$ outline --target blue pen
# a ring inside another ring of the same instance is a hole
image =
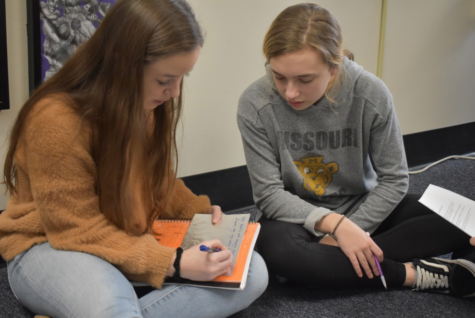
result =
[[[218,252],[222,251],[220,250],[222,249],[217,249],[208,247],[204,245],[200,245],[200,251],[211,253]]]

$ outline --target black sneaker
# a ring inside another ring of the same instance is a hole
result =
[[[416,291],[424,290],[455,295],[462,297],[475,297],[475,264],[467,260],[462,259],[450,260],[438,258],[430,258],[425,260],[419,259],[415,259],[413,262],[413,266],[417,273],[417,278],[413,286],[413,290]]]

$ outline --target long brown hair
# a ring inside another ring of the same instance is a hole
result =
[[[354,60],[353,54],[348,50],[342,49],[342,39],[341,30],[338,22],[331,12],[324,8],[316,4],[310,3],[303,3],[288,7],[279,14],[272,23],[264,39],[263,51],[268,63],[273,57],[301,50],[307,47],[311,47],[321,54],[323,61],[332,68],[338,69],[332,82],[325,94],[331,102],[336,103],[330,88],[336,88],[340,85],[344,75],[343,70],[343,59],[346,55],[349,59]]]
[[[144,66],[162,57],[195,50],[203,45],[202,31],[189,5],[183,0],[119,0],[109,11],[92,37],[77,50],[57,73],[38,88],[24,105],[20,112],[11,132],[10,143],[4,167],[4,179],[8,192],[15,194],[16,169],[14,162],[14,155],[25,120],[32,107],[45,97],[58,93],[66,93],[65,102],[92,125],[92,155],[97,168],[97,189],[101,210],[109,220],[130,233],[138,232],[134,228],[134,200],[141,200],[146,211],[153,211],[147,226],[149,230],[161,207],[165,206],[168,195],[174,181],[177,161],[177,154],[175,133],[182,109],[182,96],[168,101],[153,110],[153,118],[147,119],[143,106],[143,74]],[[134,198],[133,184],[140,184],[141,198]]]

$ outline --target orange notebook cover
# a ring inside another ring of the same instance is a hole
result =
[[[189,280],[185,280],[181,282],[174,282],[172,278],[167,278],[164,283],[167,284],[182,284],[205,287],[231,289],[244,289],[246,284],[250,261],[252,256],[252,252],[254,248],[260,229],[260,224],[250,222],[247,226],[236,261],[232,276],[218,276],[213,281],[205,282],[201,282]],[[154,222],[153,228],[155,233],[154,236],[161,245],[177,248],[181,245],[191,223],[191,221],[177,220],[158,220]]]

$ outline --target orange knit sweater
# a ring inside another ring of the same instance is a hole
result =
[[[20,138],[14,157],[17,173],[16,185],[17,191],[8,201],[6,210],[0,216],[0,254],[8,261],[33,246],[48,241],[54,249],[85,252],[102,258],[119,268],[130,279],[148,283],[155,287],[160,288],[164,280],[169,263],[174,253],[174,249],[160,245],[150,233],[137,236],[129,235],[109,221],[100,210],[98,197],[95,190],[96,167],[91,155],[91,130],[72,109],[58,99],[48,98],[38,103],[29,114]],[[210,206],[209,198],[205,196],[196,196],[187,188],[181,180],[176,180],[167,210],[161,212],[161,218],[192,218],[195,213],[205,213]],[[137,219],[144,220],[140,226],[145,230],[149,212],[140,210],[140,205],[134,213],[139,213]]]

